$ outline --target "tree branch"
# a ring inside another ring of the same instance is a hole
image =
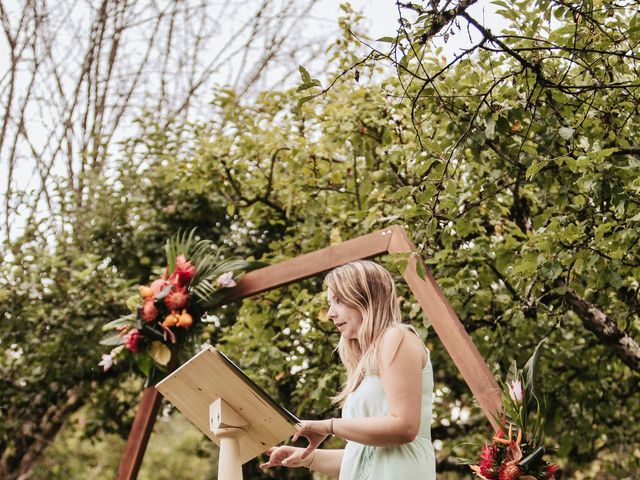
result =
[[[605,313],[597,306],[580,297],[574,289],[567,287],[567,291],[564,296],[565,301],[582,321],[583,325],[590,331],[595,334],[602,343],[610,347],[618,358],[636,372],[640,372],[640,346],[637,341],[624,331],[620,330],[614,320]]]

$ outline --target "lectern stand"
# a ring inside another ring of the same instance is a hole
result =
[[[219,445],[220,449],[218,471],[218,478],[222,480],[242,480],[242,465],[271,447],[287,439],[297,431],[300,422],[296,417],[276,403],[267,393],[258,386],[222,353],[211,346],[206,346],[203,350],[155,386],[157,389],[206,435]]]

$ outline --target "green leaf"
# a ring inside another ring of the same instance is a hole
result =
[[[308,95],[310,96],[305,96],[298,99],[296,106],[296,110],[300,110],[302,106],[303,105],[313,99],[317,95]]]
[[[135,356],[136,363],[138,368],[142,373],[147,378],[150,374],[153,363],[152,358],[148,354],[140,353]]]
[[[118,333],[114,334],[110,334],[103,337],[99,342],[101,345],[110,346],[120,345],[125,343],[125,336]]]
[[[320,85],[320,82],[318,81],[314,81],[309,83],[304,83],[299,86],[298,85],[297,91],[299,92],[304,91],[309,89]]]
[[[135,294],[127,298],[126,303],[126,305],[130,312],[134,313],[135,314],[140,306],[142,305],[142,300],[139,294]]]
[[[416,268],[418,276],[424,281],[426,278],[426,270],[423,262],[418,258],[416,264]]]
[[[310,83],[311,81],[311,77],[307,70],[301,65],[299,65],[299,71],[303,84]]]
[[[122,326],[131,325],[135,320],[135,314],[132,313],[121,317],[105,324],[102,328],[103,331],[113,330],[114,329]]]
[[[532,396],[538,396],[537,379],[538,366],[542,344],[548,339],[545,336],[536,346],[533,353],[526,363],[523,372],[526,387]]]
[[[546,159],[542,158],[541,159],[533,161],[526,171],[526,177],[530,180],[534,178],[546,164]]]

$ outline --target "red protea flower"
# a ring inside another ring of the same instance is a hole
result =
[[[499,469],[498,480],[516,480],[522,473],[516,462],[504,462]]]
[[[196,273],[196,268],[191,262],[187,261],[185,255],[179,255],[176,259],[176,267],[173,275],[177,275],[178,279],[180,285],[186,285],[191,279],[195,277]]]
[[[155,304],[154,297],[150,296],[151,297],[146,297],[141,308],[140,312],[142,319],[146,322],[152,322],[156,318],[158,314],[158,310]]]
[[[139,344],[141,336],[137,329],[132,329],[125,337],[125,347],[133,353],[137,353],[139,350]]]
[[[546,478],[550,480],[555,480],[555,475],[559,468],[558,465],[553,464],[546,466]]]
[[[176,287],[170,291],[164,299],[165,304],[169,310],[178,310],[184,307],[189,299],[189,295],[184,287]]]
[[[497,479],[497,470],[495,462],[496,457],[497,453],[497,447],[494,445],[484,445],[481,450],[481,453],[479,461],[480,473],[488,479],[493,480]]]

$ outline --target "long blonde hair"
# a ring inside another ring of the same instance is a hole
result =
[[[396,293],[395,285],[392,275],[382,266],[372,261],[360,260],[337,267],[326,275],[324,282],[332,291],[335,299],[359,311],[362,316],[362,322],[359,327],[356,339],[346,339],[342,336],[337,348],[340,358],[346,369],[346,381],[339,393],[332,398],[333,402],[343,405],[347,396],[359,386],[366,374],[374,374],[378,373],[377,354],[379,342],[384,332],[391,326],[401,323],[401,315]]]

